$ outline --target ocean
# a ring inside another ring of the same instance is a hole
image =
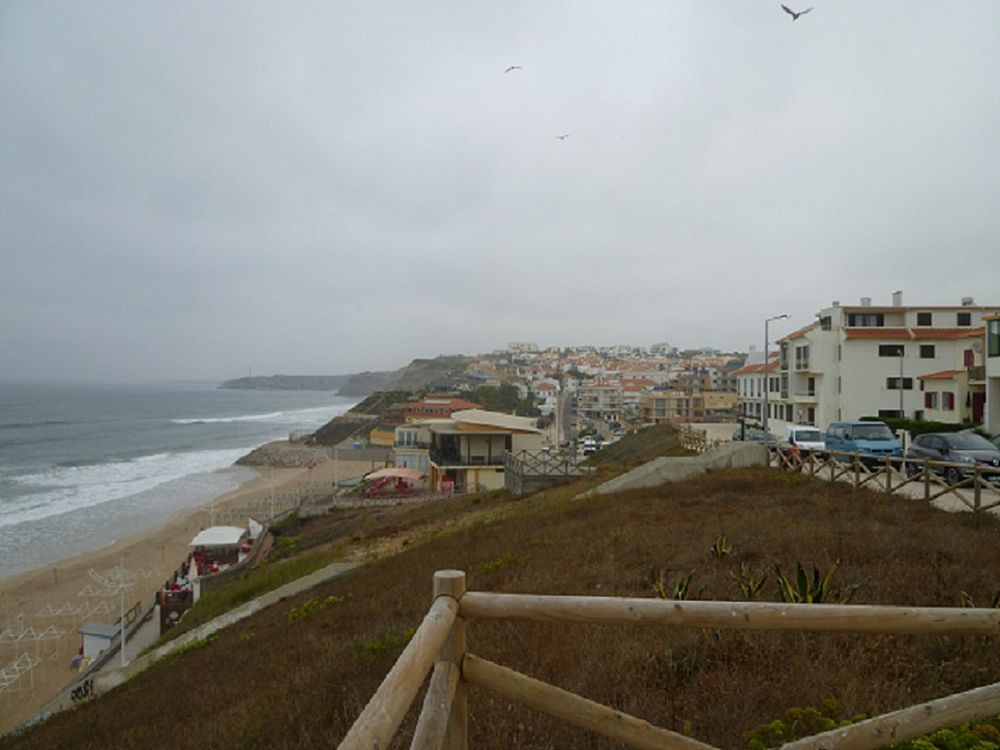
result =
[[[235,460],[265,442],[287,438],[290,432],[315,429],[348,410],[357,401],[326,392],[241,390],[222,390],[214,383],[178,383],[131,385],[0,384],[0,578],[52,564],[60,559],[103,547],[123,537],[155,527],[183,509],[204,505],[214,497],[232,490],[257,475],[251,468],[232,466]]]

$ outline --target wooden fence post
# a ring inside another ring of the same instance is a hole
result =
[[[459,679],[449,716],[448,729],[443,746],[443,750],[467,750],[468,709],[467,704],[468,687],[464,679]],[[456,617],[450,635],[441,652],[441,660],[452,663],[460,672],[466,651],[466,625],[464,617]],[[466,576],[463,571],[447,570],[436,572],[434,576],[434,597],[448,596],[460,601],[466,590]]]
[[[974,512],[978,514],[981,510],[981,487],[980,483],[981,479],[981,472],[979,464],[977,463],[974,470]]]

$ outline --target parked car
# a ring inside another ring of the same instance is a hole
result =
[[[762,429],[746,427],[734,431],[731,440],[738,441],[742,440],[755,442],[766,445],[776,445],[778,442],[778,436],[769,432],[765,433]]]
[[[826,431],[825,447],[829,451],[860,454],[864,463],[869,464],[877,463],[879,459],[894,456],[902,456],[902,448],[896,437],[886,423],[879,421],[842,421],[830,423]],[[850,457],[839,455],[838,460],[849,461]]]
[[[988,472],[986,478],[994,482],[1000,481],[1000,448],[978,434],[970,432],[957,432],[955,433],[928,433],[916,436],[906,452],[907,463],[906,468],[908,474],[913,475],[921,469],[921,462],[925,460],[954,463],[963,466],[934,467],[935,472],[944,477],[951,484],[955,484],[974,473],[976,463],[997,469],[996,473]]]
[[[825,455],[826,451],[826,444],[824,435],[816,427],[801,425],[791,425],[786,428],[785,438],[779,444],[779,449],[786,453],[799,456],[812,454]]]

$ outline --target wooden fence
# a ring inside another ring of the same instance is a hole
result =
[[[722,441],[712,439],[708,438],[707,430],[692,427],[689,425],[681,425],[678,427],[679,439],[682,447],[696,452],[702,454],[720,445]]]
[[[849,482],[856,487],[862,487],[919,498],[929,502],[941,498],[951,499],[960,503],[959,509],[967,509],[976,512],[985,512],[1000,506],[1000,468],[981,464],[965,464],[950,462],[925,460],[917,461],[896,456],[877,457],[855,453],[832,451],[819,455],[811,453],[803,455],[772,447],[769,454],[769,464],[780,469],[835,481]]]
[[[629,624],[739,630],[781,630],[932,635],[1000,636],[1000,617],[995,609],[693,601],[605,597],[508,594],[465,591],[465,573],[448,569],[434,573],[432,606],[407,646],[340,744],[341,750],[387,748],[427,676],[431,675],[410,748],[461,750],[467,749],[468,686],[474,685],[632,747],[662,750],[713,750],[712,746],[597,703],[468,653],[465,622],[471,618],[602,624]],[[913,738],[947,727],[1000,713],[1000,682],[893,712],[784,745],[782,750],[865,750]]]

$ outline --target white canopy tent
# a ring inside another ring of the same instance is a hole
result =
[[[201,530],[190,543],[190,546],[197,547],[212,547],[235,546],[239,545],[241,538],[247,534],[247,529],[238,527],[226,526],[216,526]]]

